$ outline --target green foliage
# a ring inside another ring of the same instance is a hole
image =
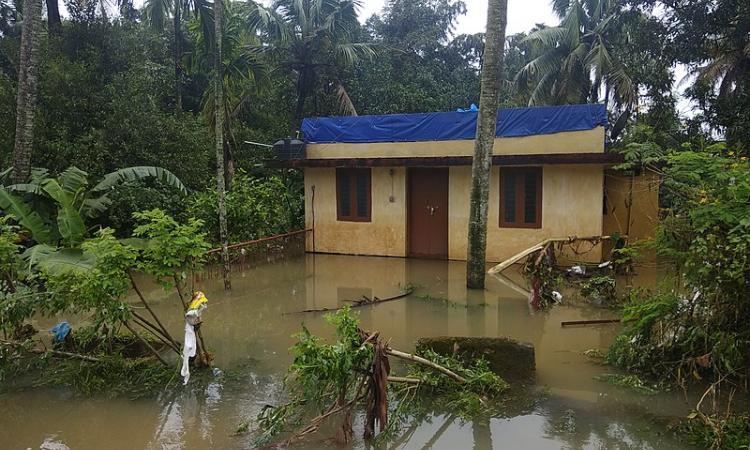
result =
[[[140,166],[124,168],[108,174],[95,186],[88,188],[88,174],[75,167],[68,168],[55,178],[51,177],[46,169],[35,169],[28,183],[0,187],[0,210],[11,216],[30,232],[35,241],[40,244],[54,244],[69,248],[76,248],[80,246],[88,232],[85,221],[96,218],[108,209],[112,202],[110,195],[112,191],[123,184],[151,178],[157,180],[164,185],[178,189],[185,193],[186,189],[180,180],[168,170],[157,167]],[[10,192],[20,193],[24,198],[10,194]]]
[[[601,305],[613,306],[617,304],[616,281],[612,276],[606,275],[599,275],[586,280],[581,285],[581,294],[588,300]]]
[[[461,384],[452,379],[423,366],[414,364],[409,367],[408,377],[422,380],[417,391],[426,395],[431,405],[437,410],[449,411],[467,419],[482,414],[492,414],[502,407],[502,403],[498,401],[500,396],[510,388],[509,384],[491,370],[486,360],[482,359],[475,360],[468,366],[455,358],[439,354],[428,349],[421,356],[452,371],[465,379],[467,383]]]
[[[337,342],[330,344],[326,344],[303,327],[302,331],[295,336],[298,340],[291,349],[295,357],[289,369],[289,381],[293,383],[297,391],[302,394],[305,401],[317,404],[323,399],[347,390],[359,378],[361,371],[369,369],[374,353],[371,345],[361,345],[361,338],[358,332],[359,320],[351,314],[348,306],[334,313],[326,315],[326,321],[336,329]]]
[[[133,235],[138,238],[146,240],[141,242],[143,246],[137,267],[145,272],[153,276],[167,288],[173,287],[175,282],[185,280],[188,276],[188,271],[193,270],[199,266],[209,246],[202,231],[203,223],[197,219],[189,219],[187,223],[181,224],[161,210],[154,210],[135,213],[134,216],[140,224],[134,229]]]
[[[750,375],[750,345],[747,337],[750,332],[750,280],[747,268],[750,263],[750,210],[746,207],[750,200],[750,168],[745,158],[736,156],[722,145],[715,145],[702,152],[683,151],[668,154],[664,171],[664,187],[669,193],[670,209],[666,220],[662,221],[656,240],[656,247],[661,257],[673,264],[684,287],[655,293],[637,292],[626,307],[624,317],[628,324],[611,349],[609,358],[612,362],[662,378],[673,376],[682,379],[690,375],[697,380],[708,374],[715,378],[724,375],[734,378],[745,378]]]
[[[705,448],[728,450],[745,450],[750,448],[750,416],[739,414],[720,417],[701,417],[693,412],[687,420],[683,421],[676,428],[676,432],[691,444]]]
[[[605,382],[620,387],[631,389],[639,393],[649,395],[654,395],[661,391],[659,387],[645,381],[639,376],[631,374],[627,375],[619,374],[603,374],[594,377],[595,380]]]
[[[123,300],[130,288],[130,280],[127,273],[136,263],[137,251],[114,238],[112,229],[104,229],[97,232],[95,237],[84,242],[80,253],[67,256],[74,261],[85,261],[85,264],[65,264],[58,260],[46,260],[39,266],[46,288],[51,297],[43,306],[43,312],[50,314],[65,312],[83,313],[94,312],[94,323],[105,323],[111,326],[130,318],[130,307]]]
[[[226,204],[230,242],[239,242],[261,238],[302,228],[303,219],[303,203],[302,194],[297,187],[277,175],[269,175],[262,177],[252,177],[240,171],[233,179],[233,189],[227,193]],[[218,217],[216,192],[213,188],[196,194],[190,198],[187,211],[190,216],[201,219],[205,224],[205,231],[211,234],[212,242],[218,242]]]
[[[76,359],[67,359],[50,363],[36,384],[42,386],[63,386],[70,387],[81,395],[90,396],[97,394],[112,398],[120,396],[125,396],[132,399],[151,396],[172,386],[178,385],[179,379],[177,372],[173,368],[165,366],[151,358],[125,358],[121,356],[114,355],[98,357],[98,362],[85,361]]]

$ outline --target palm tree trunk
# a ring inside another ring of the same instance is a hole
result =
[[[175,111],[178,113],[182,111],[181,68],[182,46],[181,19],[181,0],[174,0],[174,15],[173,19],[174,37],[175,41],[174,46],[175,81]]]
[[[31,153],[33,141],[35,115],[37,98],[39,47],[39,34],[41,26],[41,20],[42,0],[24,0],[24,15],[20,51],[15,134],[13,161],[13,179],[15,183],[25,182],[30,175]]]
[[[215,140],[216,168],[220,237],[222,249],[223,280],[225,290],[231,290],[230,270],[228,248],[228,238],[225,193],[226,187],[225,182],[224,153],[224,112],[222,58],[222,32],[223,0],[214,0],[214,7],[215,44],[214,59],[215,107],[214,111],[215,117]]]
[[[294,133],[300,129],[304,113],[304,108],[307,95],[307,86],[306,71],[303,67],[298,75],[297,86],[297,100],[294,118],[293,128],[290,135],[294,136]]]
[[[507,0],[489,0],[484,58],[481,76],[481,88],[472,171],[468,236],[467,275],[467,287],[474,289],[483,289],[485,284],[485,270],[489,189],[492,153],[496,130],[497,111],[499,103],[505,34],[507,19]]]
[[[61,29],[61,19],[59,11],[59,5],[58,0],[46,0],[48,23],[49,31],[53,33],[58,33]]]

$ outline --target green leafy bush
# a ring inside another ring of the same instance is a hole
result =
[[[280,176],[272,174],[261,177],[252,177],[239,171],[234,178],[232,189],[227,193],[226,202],[229,237],[230,242],[239,242],[261,238],[301,228],[303,224],[303,202],[302,195],[295,186],[288,183]],[[218,229],[219,231],[216,190],[212,188],[194,195],[189,201],[187,211],[189,216],[201,219],[205,225],[205,230],[209,232],[213,242],[219,242]]]
[[[626,306],[623,318],[627,325],[610,350],[608,358],[613,363],[663,379],[673,377],[677,380],[712,378],[747,379],[750,374],[750,245],[750,170],[746,158],[727,157],[723,145],[702,153],[686,151],[669,154],[664,172],[664,184],[672,206],[666,219],[661,223],[656,241],[656,248],[662,258],[674,266],[681,284],[654,292],[637,291]]]

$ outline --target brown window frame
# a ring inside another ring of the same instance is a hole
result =
[[[360,222],[371,222],[372,200],[372,176],[370,168],[336,168],[336,199],[337,221]],[[357,180],[362,176],[366,177],[366,196],[367,212],[365,217],[357,214],[358,199],[357,188]],[[342,179],[345,172],[348,176],[348,187],[347,185],[349,200],[349,215],[342,215],[342,199],[341,192],[343,181]]]
[[[542,204],[543,172],[542,167],[520,167],[516,168],[501,168],[499,179],[500,196],[499,207],[499,226],[502,228],[527,228],[536,229],[541,228],[542,222]],[[532,223],[523,221],[525,209],[525,191],[524,178],[527,173],[532,173],[536,174],[535,222]],[[506,194],[503,188],[503,174],[507,174],[511,173],[515,174],[515,221],[509,222],[505,220],[505,198]]]

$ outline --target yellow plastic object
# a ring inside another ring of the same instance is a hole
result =
[[[207,306],[208,300],[204,293],[200,291],[196,291],[190,304],[188,310],[196,310],[200,309],[203,305]]]

